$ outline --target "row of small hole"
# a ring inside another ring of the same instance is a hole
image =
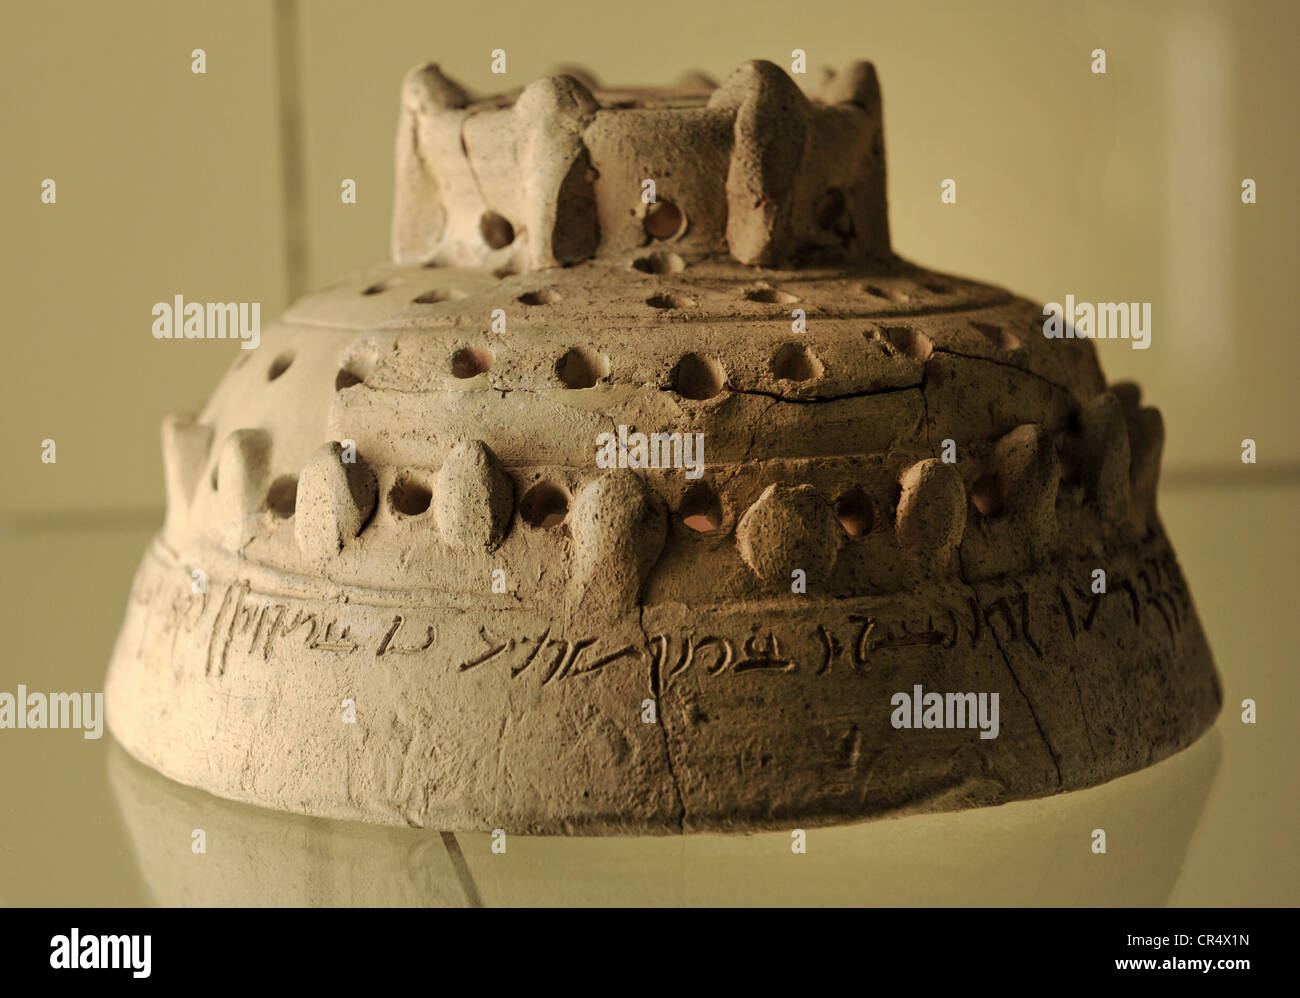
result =
[[[719,394],[725,383],[721,365],[716,361],[698,354],[688,354],[681,358],[672,375],[674,390],[682,397],[693,400],[707,400]],[[589,348],[575,347],[566,352],[556,363],[556,375],[565,387],[571,389],[590,389],[610,375],[611,367],[607,357]],[[824,365],[806,345],[792,342],[781,345],[772,357],[771,369],[776,379],[798,383],[815,380],[824,374]],[[878,334],[893,349],[914,360],[925,362],[932,353],[933,343],[922,333],[907,327],[887,327]],[[494,354],[486,348],[463,347],[452,353],[451,374],[458,379],[469,379],[487,372],[495,361]],[[1021,346],[1018,338],[994,324],[971,323],[997,348],[1013,350]],[[365,379],[345,367],[336,375],[335,390],[339,391],[360,383]],[[269,381],[278,378],[292,362],[292,353],[276,358],[268,374]]]
[[[520,515],[531,528],[548,529],[561,525],[567,517],[569,497],[564,488],[549,482],[539,482],[527,491],[520,505]],[[685,526],[696,532],[707,533],[719,530],[725,521],[720,497],[707,483],[695,483],[684,493],[678,512]],[[389,503],[394,512],[405,517],[418,517],[429,510],[433,496],[429,487],[409,474],[397,477],[388,494]],[[861,489],[854,489],[840,498],[836,506],[836,516],[847,534],[852,537],[862,536],[870,531],[874,520],[871,501]],[[287,474],[276,479],[267,490],[267,507],[276,517],[287,518],[293,516],[296,509],[297,478]],[[976,489],[975,498],[977,507],[987,516],[996,513],[982,501],[983,495]]]
[[[685,268],[685,262],[677,254],[658,252],[634,259],[632,267],[642,272],[660,275],[679,273]],[[764,287],[746,291],[744,297],[750,301],[768,304],[793,304],[801,301],[798,296],[776,288]],[[411,301],[416,304],[431,304],[459,301],[467,297],[466,293],[457,289],[433,289],[418,296]],[[528,306],[555,304],[562,300],[561,294],[553,289],[548,288],[527,292],[518,296],[517,301]],[[659,308],[679,308],[695,306],[696,302],[678,292],[659,294],[646,303]],[[871,296],[894,302],[907,302],[911,297],[902,291],[869,285],[862,289]],[[364,288],[362,294],[367,296],[379,294],[389,289],[392,284],[381,282]],[[926,290],[939,295],[946,294],[952,289],[934,281],[922,285]],[[493,272],[498,279],[515,276],[516,272],[507,266]],[[672,303],[672,298],[681,298],[685,304]]]
[[[537,529],[552,529],[564,524],[569,508],[569,493],[556,483],[544,481],[533,485],[525,494],[520,504],[520,516],[528,526]],[[725,521],[721,501],[716,492],[706,483],[695,483],[684,493],[678,512],[684,525],[693,531],[707,533],[719,529]]]
[[[532,486],[525,494],[520,504],[520,514],[525,523],[536,529],[549,529],[560,526],[568,515],[569,493],[557,484],[543,480]],[[683,495],[678,512],[684,525],[695,532],[710,533],[721,528],[725,519],[721,498],[709,484],[700,482],[689,487]],[[432,492],[426,484],[411,474],[400,474],[388,492],[389,507],[401,517],[417,517],[427,513],[432,501]],[[872,502],[863,490],[856,488],[838,498],[835,515],[850,538],[863,536],[871,530],[874,519]],[[285,475],[277,478],[267,490],[267,510],[285,520],[296,513],[297,476]],[[973,491],[976,505],[984,515],[993,515],[996,511],[987,507],[979,488]]]
[[[664,240],[674,238],[684,232],[686,220],[683,210],[671,201],[660,199],[648,207],[642,222],[643,229],[650,238]],[[488,210],[482,214],[479,221],[479,234],[485,245],[492,250],[500,250],[512,244],[517,236],[514,227],[508,219],[496,212]],[[369,290],[365,293],[378,293]]]
[[[531,528],[548,529],[561,525],[567,517],[569,495],[561,486],[544,481],[531,486],[520,503],[520,516]],[[678,512],[685,526],[696,532],[708,533],[721,529],[725,518],[720,497],[710,485],[702,482],[691,485],[684,494]],[[847,535],[854,538],[866,536],[874,525],[874,503],[863,489],[855,488],[836,499],[835,515]],[[387,493],[390,508],[401,517],[416,517],[426,513],[432,502],[432,490],[423,482],[410,474],[401,474]],[[268,489],[266,501],[268,510],[277,517],[287,519],[295,514],[298,481],[295,475],[283,475],[274,480]],[[971,501],[981,515],[992,518],[1001,512],[1001,503],[994,478],[990,475],[977,480],[971,487]]]
[[[862,288],[868,295],[897,303],[904,303],[911,300],[911,295],[899,289],[882,287],[877,285],[866,285]],[[932,294],[943,295],[950,293],[952,289],[947,285],[937,281],[921,282],[920,287]]]
[[[551,482],[540,482],[529,489],[520,505],[520,514],[525,523],[537,529],[548,529],[561,525],[567,516],[569,496],[563,488]],[[689,487],[683,495],[678,510],[682,522],[688,529],[700,533],[712,533],[724,526],[725,516],[720,496],[708,483],[699,482]],[[874,525],[874,507],[870,498],[861,488],[854,488],[840,497],[836,503],[836,517],[848,536],[856,538],[867,535]]]
[[[541,481],[530,487],[519,504],[520,516],[528,526],[537,529],[549,529],[560,526],[568,516],[569,494],[563,487],[548,481]],[[679,514],[687,527],[698,532],[709,532],[717,529],[723,524],[723,513],[720,499],[711,487],[704,483],[697,483],[689,488],[682,498]],[[431,489],[413,476],[404,473],[397,478],[388,493],[388,502],[393,512],[403,517],[416,517],[426,513],[432,502]],[[290,495],[288,512],[280,515],[291,515],[293,499]]]
[[[633,268],[645,273],[661,275],[679,273],[685,269],[686,264],[678,254],[658,251],[633,260]],[[798,296],[776,288],[764,287],[745,291],[745,299],[755,302],[769,304],[793,304],[801,301]],[[516,300],[527,306],[551,305],[563,300],[561,294],[554,289],[546,288],[522,293]],[[693,307],[697,302],[679,292],[659,293],[646,301],[655,308],[680,308]],[[416,304],[432,304],[464,300],[468,295],[457,289],[444,290],[433,289],[418,296],[411,301]],[[898,303],[910,301],[910,296],[904,291],[866,284],[863,290],[871,296]],[[924,282],[921,287],[935,295],[948,294],[952,289],[940,282]],[[380,282],[364,288],[362,294],[367,296],[382,293],[391,287],[390,283]],[[515,276],[516,272],[507,266],[493,272],[498,279]]]
[[[680,360],[672,375],[674,389],[683,397],[692,400],[706,400],[719,394],[724,386],[723,372],[718,362],[697,354],[687,354]],[[592,387],[609,376],[611,369],[608,357],[588,348],[574,347],[556,362],[556,375],[566,388],[583,389]],[[771,359],[771,371],[777,379],[799,383],[818,379],[824,372],[824,365],[806,345],[791,342],[781,345]],[[887,327],[870,335],[887,343],[890,348],[914,360],[925,362],[933,351],[933,342],[922,333],[909,327]],[[458,379],[469,379],[489,371],[495,360],[494,354],[485,347],[461,347],[451,357],[451,374]],[[972,326],[997,348],[1012,351],[1022,345],[1017,337],[994,324],[971,322]],[[335,390],[339,391],[363,382],[364,377],[344,367],[336,375]],[[292,352],[277,356],[268,371],[268,380],[275,380],[289,368],[294,357]],[[678,303],[658,307],[684,307]]]
[[[433,289],[419,295],[412,300],[412,304],[434,304],[464,300],[468,295],[464,292],[455,288],[446,290],[440,289]],[[523,293],[516,298],[522,305],[535,306],[554,304],[562,300],[561,294],[553,289],[546,288]],[[368,287],[362,291],[362,295],[374,295],[387,291],[390,285],[385,283],[378,283]],[[514,275],[514,271],[507,268],[501,268],[493,274],[500,279]]]
[[[541,529],[551,528],[562,523],[567,516],[569,496],[567,492],[559,486],[549,482],[538,482],[526,492],[520,504],[520,516],[529,526]],[[398,476],[388,492],[388,502],[391,510],[400,517],[417,517],[427,513],[432,501],[432,492],[428,485],[413,475],[405,473]]]
[[[673,389],[684,398],[692,400],[707,400],[720,394],[726,383],[721,365],[711,358],[693,353],[681,357],[672,374]],[[586,347],[573,347],[556,362],[555,375],[566,388],[578,390],[591,388],[610,376],[611,366],[607,356]],[[771,360],[772,372],[778,379],[796,382],[814,380],[822,375],[824,368],[812,351],[802,344],[788,343],[781,346]],[[451,357],[451,375],[459,380],[473,378],[490,370],[496,357],[489,349],[478,347],[461,347]],[[337,372],[334,389],[340,391],[363,382],[365,378],[345,366]]]
[[[650,238],[664,240],[674,238],[685,230],[685,213],[671,201],[660,199],[648,207],[642,223],[645,232]],[[500,250],[512,244],[516,236],[514,227],[508,219],[494,211],[487,211],[481,215],[479,222],[479,233],[485,245],[492,250]],[[378,286],[376,290],[365,293],[375,293],[383,288]]]

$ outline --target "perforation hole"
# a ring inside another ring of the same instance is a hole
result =
[[[291,352],[286,352],[276,357],[272,362],[268,369],[267,376],[267,381],[274,381],[284,374],[289,368],[293,361],[295,355]]]
[[[632,264],[633,268],[644,273],[659,275],[679,273],[686,269],[686,264],[682,257],[672,251],[655,251],[635,259]]]
[[[870,498],[861,488],[854,488],[840,497],[836,504],[836,516],[846,533],[851,537],[860,537],[870,532],[874,521],[874,509]]]
[[[797,382],[806,382],[820,377],[823,372],[823,366],[810,349],[803,345],[794,343],[787,343],[781,347],[773,357],[771,367],[776,379]]]
[[[970,492],[972,502],[981,515],[988,517],[998,516],[1002,511],[1002,504],[995,477],[991,475],[985,475],[972,485]]]
[[[526,492],[520,504],[520,514],[525,523],[536,529],[552,529],[562,525],[567,515],[570,500],[568,494],[561,486],[545,481],[536,484]]]
[[[686,295],[675,292],[666,292],[651,296],[646,302],[649,306],[662,310],[668,310],[685,309],[693,307],[697,304],[695,300]]]
[[[484,348],[468,347],[459,348],[452,356],[451,363],[451,374],[458,379],[469,379],[486,372],[491,368],[494,358],[492,352]]]
[[[864,286],[863,290],[870,296],[893,302],[906,302],[911,298],[906,293],[899,290],[879,285],[872,284]]]
[[[984,336],[995,348],[1006,350],[1014,350],[1021,346],[1019,338],[997,325],[983,322],[972,322],[971,326]]]
[[[799,301],[798,297],[778,289],[768,288],[760,288],[746,292],[745,297],[750,301],[773,304],[791,304]]]
[[[515,233],[512,224],[505,218],[496,212],[488,211],[480,217],[479,228],[482,239],[492,250],[498,250],[510,245],[514,241]]]
[[[296,506],[297,478],[291,475],[279,476],[273,481],[268,490],[267,497],[267,507],[276,517],[287,518],[294,514]]]
[[[685,216],[681,209],[670,201],[661,199],[648,207],[643,223],[644,230],[652,239],[669,239],[679,234],[684,226]]]
[[[540,306],[553,304],[561,300],[561,295],[553,289],[541,289],[527,292],[519,296],[517,300],[524,305],[533,306]]]
[[[428,510],[432,497],[431,490],[424,482],[409,474],[403,474],[398,476],[388,494],[389,505],[393,512],[402,516],[419,516]]]
[[[933,355],[933,341],[927,336],[911,327],[885,327],[879,334],[893,350],[919,362],[924,362]]]
[[[364,383],[364,377],[358,373],[344,366],[337,372],[334,386],[336,391],[341,391],[347,388]]]
[[[465,293],[455,289],[435,289],[426,292],[414,298],[412,304],[432,304],[462,300],[466,297]]]
[[[556,375],[564,386],[571,389],[585,389],[593,387],[601,380],[609,376],[611,368],[608,358],[593,350],[583,347],[575,347],[567,351],[556,363]]]
[[[706,483],[700,482],[689,487],[682,497],[679,513],[685,526],[696,532],[705,533],[716,531],[722,527],[724,520],[724,514],[720,498],[713,488]]]
[[[693,400],[705,400],[717,396],[724,388],[724,375],[722,367],[715,359],[692,353],[682,356],[673,372],[673,389],[682,397]]]

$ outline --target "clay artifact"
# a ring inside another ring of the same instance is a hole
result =
[[[808,94],[772,63],[750,62],[717,87],[698,77],[666,90],[608,90],[563,74],[502,96],[474,99],[431,64],[412,70],[402,87],[391,259],[300,300],[239,355],[202,412],[164,421],[167,521],[140,566],[107,680],[109,727],[128,752],[171,778],[228,798],[309,814],[453,830],[590,833],[777,828],[985,805],[1087,787],[1154,763],[1188,745],[1212,723],[1222,700],[1208,647],[1155,505],[1164,424],[1132,384],[1106,385],[1091,339],[1044,336],[1043,309],[1004,290],[913,266],[890,251],[880,99],[874,68],[858,62]]]

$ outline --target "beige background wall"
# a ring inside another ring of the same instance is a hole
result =
[[[152,517],[162,504],[158,425],[165,411],[199,405],[238,350],[234,342],[156,342],[150,334],[151,305],[178,292],[194,300],[261,301],[267,323],[291,298],[297,233],[306,283],[314,286],[386,254],[392,187],[391,162],[399,82],[407,67],[430,58],[475,91],[517,87],[561,64],[583,64],[607,81],[657,83],[694,67],[720,78],[749,57],[788,63],[792,48],[807,50],[810,68],[866,57],[876,62],[883,86],[894,239],[899,252],[935,267],[990,280],[1040,300],[1152,301],[1153,346],[1099,345],[1110,378],[1136,378],[1167,417],[1166,480],[1292,475],[1300,465],[1294,382],[1297,354],[1292,302],[1300,208],[1287,174],[1300,152],[1296,97],[1300,6],[1292,2],[872,3],[855,0],[658,0],[652,5],[572,0],[563,4],[382,2],[61,2],[8,2],[0,42],[0,84],[4,93],[3,224],[7,376],[0,412],[11,447],[0,493],[0,511],[23,517],[96,510]],[[1260,468],[1240,465],[1240,440],[1259,442]],[[283,120],[301,120],[301,175]],[[359,204],[341,205],[338,184],[347,176],[358,182]],[[489,53],[506,49],[509,75],[491,76]],[[39,462],[41,439],[58,440],[58,465]],[[1240,181],[1258,181],[1259,204],[1240,204]],[[957,179],[958,204],[940,205],[939,183]],[[1107,50],[1108,75],[1089,72],[1089,52]],[[45,176],[58,181],[58,204],[39,203]],[[207,50],[208,74],[191,74],[190,51]]]
[[[1064,296],[1154,302],[1155,345],[1145,353],[1106,343],[1101,358],[1112,378],[1138,377],[1169,426],[1163,515],[1189,579],[1224,682],[1223,757],[1185,856],[1133,822],[1171,792],[1170,818],[1194,816],[1205,789],[1170,773],[1208,743],[1124,782],[1047,801],[1051,868],[1034,866],[1003,808],[952,816],[994,828],[991,850],[934,852],[924,830],[908,842],[941,875],[916,887],[976,884],[963,903],[1011,902],[1019,878],[1031,877],[1039,904],[1156,902],[1181,863],[1170,904],[1294,905],[1300,873],[1295,841],[1300,782],[1291,707],[1300,695],[1288,622],[1300,586],[1295,509],[1300,477],[1293,314],[1299,205],[1286,185],[1297,158],[1296,2],[869,3],[862,0],[664,0],[634,6],[581,0],[503,4],[134,0],[5,0],[0,19],[0,259],[6,322],[0,421],[8,446],[0,484],[0,596],[9,651],[0,658],[0,688],[98,689],[138,557],[162,512],[158,425],[166,410],[200,405],[237,351],[235,343],[156,342],[149,333],[151,304],[179,292],[194,300],[261,300],[266,322],[288,302],[295,272],[314,285],[385,254],[391,199],[391,158],[399,81],[407,67],[430,58],[474,89],[521,85],[559,63],[584,63],[607,80],[659,82],[695,67],[720,77],[749,57],[785,60],[799,46],[814,65],[875,60],[884,89],[894,237],[899,251],[934,266],[991,280],[1043,300]],[[265,901],[267,882],[326,900],[356,885],[345,833],[326,828],[310,839],[262,812],[192,793],[200,804],[178,809],[164,780],[161,803],[104,770],[111,741],[32,731],[0,754],[0,904],[210,903],[236,896]],[[891,901],[862,864],[881,862],[850,826],[813,839],[810,874],[766,857],[759,837],[686,841],[672,881],[697,900]],[[567,840],[511,845],[518,900],[608,899],[627,882],[613,860],[629,856],[618,839],[559,858]],[[166,864],[169,831],[201,824],[220,831],[207,894]],[[269,844],[269,865],[229,863],[240,841]],[[1091,857],[1087,833],[1098,821],[1112,831],[1113,856]],[[300,119],[303,173],[292,168],[283,119]],[[480,841],[460,840],[476,874],[497,861]],[[1259,439],[1261,466],[1245,469],[1236,454],[1243,435]],[[487,70],[490,49],[506,48],[510,75],[495,81]],[[1260,204],[1242,207],[1237,192],[1242,175],[1259,181]],[[1082,807],[1077,840],[1052,807]],[[360,203],[339,204],[341,178],[359,181]],[[958,205],[939,204],[939,180],[958,180]],[[1240,724],[1239,703],[1258,699],[1260,724]],[[1107,76],[1088,73],[1088,52],[1108,51]],[[39,463],[42,438],[58,439],[58,465]],[[39,203],[42,178],[58,180],[58,205]],[[190,73],[192,48],[207,49],[208,75]],[[413,860],[404,853],[397,880],[405,888]],[[549,876],[564,886],[558,896],[540,893]],[[366,862],[386,854],[365,841]],[[482,880],[488,904],[504,899]]]

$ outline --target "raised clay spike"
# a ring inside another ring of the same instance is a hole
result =
[[[531,270],[578,262],[595,254],[600,239],[591,159],[583,141],[583,133],[594,118],[599,105],[585,85],[569,75],[535,81],[522,91],[513,113],[520,118],[521,158],[524,198],[520,216],[530,236],[527,265]]]
[[[578,496],[569,522],[574,541],[574,563],[570,587],[584,612],[629,612],[637,606],[639,595],[650,570],[661,553],[667,535],[667,520],[662,501],[651,492],[640,477],[630,470],[615,470],[596,479]]]
[[[1165,434],[1163,419],[1158,409],[1141,406],[1142,397],[1140,387],[1133,382],[1121,382],[1111,386],[1110,391],[1120,403],[1126,423],[1130,454],[1129,474],[1130,486],[1129,525],[1140,534],[1145,535],[1155,511],[1156,494]]]
[[[867,61],[858,61],[851,64],[846,70],[832,75],[821,89],[820,98],[828,103],[845,103],[854,104],[864,109],[875,118],[879,118],[881,110],[881,97],[878,79],[874,66]]]
[[[1144,529],[1147,522],[1155,513],[1156,496],[1165,435],[1163,418],[1159,410],[1153,407],[1142,407],[1130,416],[1129,430],[1131,439],[1131,483],[1134,515],[1140,519]]]
[[[1060,477],[1060,466],[1052,440],[1042,426],[1024,423],[1000,438],[993,448],[987,464],[994,477],[1001,514],[1021,530],[1035,557],[1047,557],[1055,539],[1056,524],[1055,503]]]
[[[1114,521],[1127,514],[1130,490],[1130,447],[1126,419],[1121,402],[1112,392],[1105,392],[1090,400],[1080,411],[1081,453],[1089,494],[1097,504],[1099,513],[1105,520]]]
[[[318,559],[332,557],[357,535],[374,510],[377,497],[376,475],[354,450],[332,441],[319,448],[305,466],[298,480],[294,529],[298,545],[305,554]]]
[[[767,582],[782,581],[788,585],[796,568],[806,573],[809,586],[824,588],[843,540],[843,535],[825,495],[809,485],[791,486],[772,484],[746,512],[737,526],[737,543],[742,558],[759,577]]]
[[[603,91],[576,75],[560,75],[529,84],[510,107],[474,102],[432,64],[407,75],[398,140],[397,196],[392,251],[396,262],[546,269],[644,246],[647,234],[696,252],[727,252],[743,263],[766,265],[889,258],[879,89],[871,64],[857,63],[828,83],[825,99],[810,100],[781,68],[767,61],[754,61],[740,68],[715,90],[705,79],[664,92]],[[656,182],[656,198],[642,219],[645,180]],[[731,132],[730,148],[719,147],[713,137]],[[662,199],[671,206],[652,224]]]
[[[188,518],[190,506],[203,469],[209,458],[213,436],[212,427],[197,422],[192,413],[167,415],[162,424],[162,446],[167,508],[164,535],[175,538]]]
[[[1109,390],[1120,402],[1126,414],[1131,414],[1136,412],[1140,406],[1141,398],[1141,387],[1134,382],[1118,382],[1111,386]]]
[[[217,467],[217,494],[222,511],[230,520],[266,510],[271,444],[270,434],[264,430],[247,428],[231,431],[222,445]]]
[[[448,544],[461,551],[494,549],[504,538],[514,506],[513,485],[489,447],[481,440],[459,442],[450,452],[438,472],[434,485],[433,508],[439,533]]]
[[[954,466],[931,457],[912,465],[900,479],[901,492],[896,517],[896,532],[899,542],[914,556],[931,568],[940,569],[946,568],[961,541],[965,525],[967,498],[961,478]]]
[[[445,231],[447,214],[443,201],[444,193],[437,176],[424,169],[424,158],[429,138],[421,129],[436,112],[465,108],[470,99],[461,87],[443,75],[436,64],[429,63],[410,70],[404,81],[396,151],[396,205],[392,228],[392,249],[394,260],[423,260],[434,252]]]
[[[790,827],[994,804],[1085,787],[1128,773],[1188,745],[1212,723],[1222,696],[1188,589],[1154,506],[1164,426],[1133,385],[1106,386],[1091,342],[1038,336],[1042,308],[1001,289],[926,270],[891,254],[879,83],[865,62],[801,90],[773,63],[749,62],[716,87],[697,78],[663,89],[618,89],[566,72],[505,94],[473,98],[430,64],[416,68],[402,86],[392,256],[292,305],[286,320],[263,328],[259,355],[240,354],[199,416],[166,422],[167,527],[142,560],[105,686],[108,725],[128,752],[169,776],[219,795],[306,814],[433,828],[542,833],[660,833]],[[927,691],[999,696],[1000,730],[894,728],[896,694]],[[645,435],[612,460],[602,438]],[[806,333],[788,332],[795,302],[808,318]],[[337,723],[342,700],[356,704],[356,725]],[[192,591],[193,567],[207,574],[207,593]],[[1108,576],[1104,595],[1089,591],[1097,568]]]
[[[551,78],[564,76],[571,77],[589,91],[600,89],[600,83],[596,75],[586,67],[574,65],[563,65],[554,69],[550,74]]]
[[[710,98],[710,107],[735,108],[733,149],[727,180],[728,215],[727,240],[732,255],[741,262],[765,266],[797,264],[802,258],[812,260],[888,256],[889,238],[884,191],[883,142],[879,87],[873,66],[862,61],[825,81],[822,100],[839,107],[815,106],[777,65],[757,60],[736,71]]]
[[[732,156],[726,184],[728,207],[727,241],[733,256],[742,263],[767,266],[775,263],[790,247],[795,188],[808,137],[808,99],[780,68],[767,61],[754,61],[739,69],[711,95],[709,107],[735,109],[735,119]]]

